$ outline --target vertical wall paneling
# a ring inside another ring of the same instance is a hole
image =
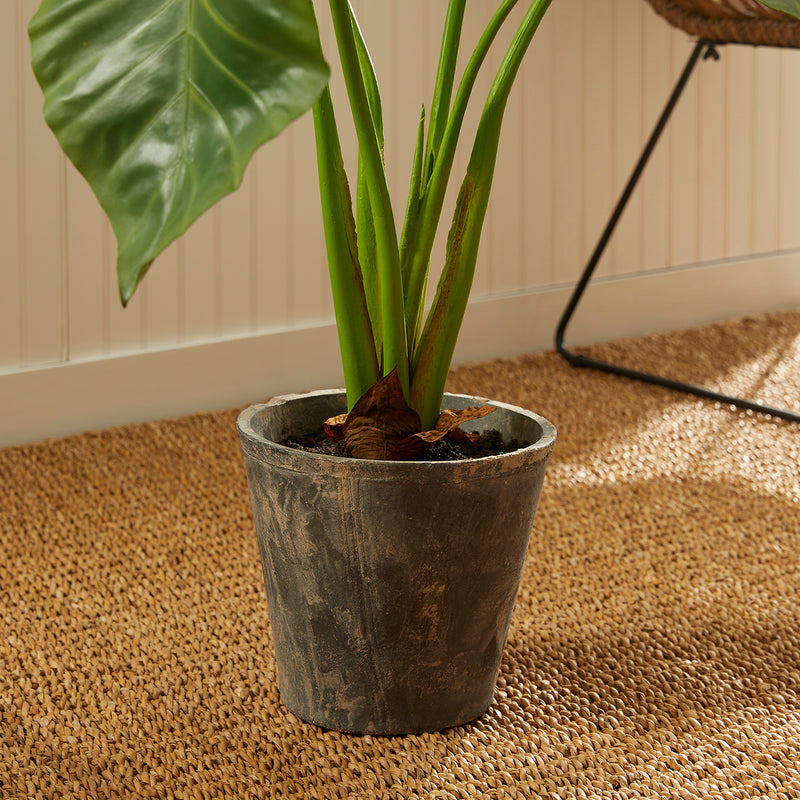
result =
[[[511,204],[504,201],[502,218],[497,212],[497,207],[494,201],[502,190],[504,177],[498,173],[498,166],[502,171],[502,166],[496,163],[492,192],[483,225],[473,284],[473,292],[476,297],[491,296],[501,281],[499,274],[509,265],[503,263],[503,251],[508,249],[503,237],[513,235],[510,228],[513,224],[513,209]],[[486,85],[475,94],[474,100],[475,121],[477,125],[488,91],[488,87],[493,79],[502,56],[502,41],[497,41],[488,55],[483,68]],[[474,140],[471,136],[464,141],[463,153],[465,160],[465,169],[460,172],[454,182],[454,189],[460,189],[460,182],[468,165],[468,157],[471,157]],[[506,148],[514,148],[508,137],[508,127],[500,134]],[[452,210],[456,207],[457,195],[450,207],[450,213],[442,230],[446,231],[451,222]],[[506,160],[499,154],[498,161]],[[470,135],[474,131],[470,128]]]
[[[291,125],[281,136],[287,138],[289,145],[287,149],[289,176],[286,199],[288,210],[286,235],[288,242],[288,304],[290,325],[296,327],[316,323],[323,318],[323,311],[327,306],[329,291],[327,284],[327,266],[324,255],[320,200],[317,185],[317,172],[313,123],[311,115],[307,113]],[[331,67],[338,73],[338,58],[333,40],[332,25],[329,13],[318,6],[317,13],[321,30],[323,47]],[[334,81],[332,93],[339,127],[349,129],[349,111],[343,89],[338,81]]]
[[[406,200],[405,151],[409,144],[404,141],[401,147],[397,140],[398,110],[392,101],[404,80],[403,72],[397,69],[397,53],[407,42],[398,41],[396,20],[403,14],[415,13],[417,9],[405,10],[401,4],[392,4],[391,12],[381,4],[366,0],[359,0],[354,6],[363,33],[368,46],[381,96],[384,137],[384,165],[388,188],[393,203],[398,237],[402,223],[402,212]],[[349,178],[354,202],[357,194],[357,169],[358,147],[350,120],[350,108],[343,86],[334,100],[340,112],[339,119],[347,122],[346,131],[348,135],[343,143]],[[332,56],[337,51],[332,35],[328,47]],[[418,52],[425,51],[421,45]],[[333,312],[331,300],[331,317]]]
[[[554,130],[553,117],[550,111],[554,102],[554,74],[555,58],[553,16],[549,14],[543,21],[522,70],[520,81],[521,102],[525,124],[520,170],[524,176],[523,213],[524,220],[522,248],[523,272],[522,287],[532,287],[551,281],[554,274],[554,229],[553,214],[555,185]]]
[[[513,180],[506,173],[504,164],[513,154],[516,149],[513,130],[509,130],[508,119],[509,109],[507,105],[501,137],[501,146],[506,152],[498,153],[492,191],[483,227],[474,282],[475,297],[490,296],[495,292],[502,291],[510,267],[508,260],[513,243],[509,241],[514,235],[514,193],[503,199],[502,214],[498,212],[497,197],[505,192],[505,186]],[[515,9],[506,20],[486,58],[483,68],[483,81],[473,98],[474,126],[478,124],[491,85],[495,77],[511,36],[519,22],[519,9]],[[470,41],[476,41],[493,10],[492,4],[484,4],[482,11],[474,20],[475,30]],[[471,157],[473,142],[471,125],[470,136],[465,139],[463,153],[465,159]],[[467,53],[471,52],[471,47],[466,47]],[[463,171],[458,176],[460,182]]]
[[[117,253],[117,241],[109,220],[102,214],[101,219],[101,256],[103,264],[101,268],[103,327],[103,354],[125,353],[136,352],[144,349],[146,344],[146,324],[149,288],[149,277],[163,265],[158,257],[144,278],[126,308],[121,305],[116,269]]]
[[[724,216],[726,185],[727,152],[726,147],[726,113],[725,72],[723,63],[709,59],[698,66],[699,113],[698,124],[699,151],[698,158],[699,170],[698,179],[698,256],[701,261],[712,261],[723,257],[725,231]]]
[[[500,137],[500,151],[497,158],[491,195],[483,227],[482,240],[476,267],[476,292],[481,296],[491,295],[496,292],[503,292],[512,278],[516,262],[512,265],[509,258],[519,259],[519,250],[514,241],[518,228],[518,207],[514,205],[518,199],[513,176],[509,174],[510,165],[514,160],[518,151],[517,134],[512,121],[514,114],[513,107],[515,94],[511,94],[505,112]],[[511,13],[489,53],[484,66],[486,82],[490,85],[496,74],[507,46],[508,40],[519,21],[519,13]],[[483,108],[487,91],[483,90],[475,96],[476,119]],[[498,199],[503,196],[502,214],[498,213]],[[477,24],[483,25],[488,15],[484,15]]]
[[[182,280],[184,291],[182,315],[183,319],[183,336],[185,343],[213,337],[215,300],[214,261],[217,250],[215,226],[213,216],[214,212],[210,211],[195,221],[183,238],[181,254],[182,258]],[[157,260],[152,267],[151,272],[161,266]]]
[[[645,140],[643,125],[643,22],[645,7],[639,0],[613,0],[612,7],[614,12],[612,85],[613,143],[612,154],[614,195],[619,196],[631,173]],[[642,268],[642,243],[643,197],[641,183],[630,199],[609,246],[609,269],[614,275],[635,272]]]
[[[699,157],[699,75],[694,75],[687,85],[670,121],[669,137],[670,167],[669,193],[670,197],[670,265],[687,265],[696,263],[698,257],[699,179],[700,162]],[[680,34],[672,37],[671,62],[672,73],[677,76],[685,65],[694,43],[688,36]]]
[[[59,157],[59,180],[60,224],[59,237],[61,244],[61,283],[60,300],[61,310],[60,319],[61,325],[59,338],[60,342],[59,362],[64,362],[70,360],[70,330],[71,326],[69,300],[70,290],[70,273],[67,255],[69,242],[68,193],[67,186],[68,174],[71,166],[66,156],[62,153]]]
[[[403,10],[392,3],[392,9],[387,9],[369,0],[362,0],[356,9],[363,31],[369,47],[382,99],[382,111],[385,139],[385,167],[390,193],[395,205],[400,197],[405,202],[407,189],[405,172],[398,163],[399,153],[396,131],[398,110],[393,100],[403,79],[402,70],[397,69],[398,53],[403,48],[396,35],[396,21]],[[353,157],[355,158],[356,147],[354,142]]]
[[[778,156],[780,168],[780,219],[778,248],[782,250],[800,247],[800,149],[798,145],[800,139],[800,53],[792,50],[781,51],[780,110],[779,120],[780,124]]]
[[[289,153],[291,148],[290,132],[270,143],[256,155],[252,170],[251,197],[254,203],[253,216],[253,226],[255,271],[252,277],[255,283],[256,327],[260,330],[278,329],[288,326],[290,244],[285,234],[289,226],[290,210],[286,199],[291,178]]]
[[[755,88],[754,75],[758,53],[754,48],[729,46],[722,49],[722,55],[726,69],[727,113],[726,117],[727,159],[726,228],[726,258],[740,257],[750,253],[753,243],[752,209],[751,205],[754,186],[753,154],[754,142],[753,136]]]
[[[440,229],[432,260],[431,285],[428,293],[433,296],[446,255],[446,235],[453,217],[459,188],[463,180],[471,153],[476,128],[496,67],[501,41],[496,41],[487,56],[475,82],[463,124],[459,147],[454,162],[450,180],[450,186],[443,208]],[[481,241],[473,284],[473,297],[486,296],[491,290],[491,276],[492,266],[490,262],[494,234],[493,205],[498,199],[495,193],[490,201]],[[473,5],[468,4],[462,31],[457,74],[459,79],[484,27],[492,11],[491,4],[477,3]],[[430,109],[430,97],[433,87],[431,82],[431,90],[425,98],[426,109]],[[438,58],[439,40],[435,44],[435,51]]]
[[[249,179],[247,185],[248,198],[250,205],[250,226],[246,233],[251,263],[249,278],[249,296],[247,306],[248,327],[251,332],[259,330],[258,321],[258,290],[261,265],[259,258],[258,226],[260,221],[258,217],[259,201],[259,186],[256,155],[251,163],[249,170]]]
[[[492,234],[485,264],[479,264],[478,269],[485,268],[489,275],[488,287],[490,292],[504,294],[512,292],[522,285],[524,278],[522,262],[524,218],[522,214],[525,185],[520,167],[525,141],[525,123],[522,87],[518,76],[510,95],[505,111],[489,211]],[[516,13],[507,21],[509,36],[521,22],[522,14]],[[503,48],[497,48],[492,71],[493,76],[504,52]],[[529,47],[527,56],[531,55],[540,40],[537,33]]]
[[[399,237],[406,204],[419,119],[422,103],[429,112],[436,66],[431,57],[429,38],[419,18],[429,15],[439,17],[439,8],[429,9],[430,4],[415,0],[397,5],[390,35],[393,41],[392,50],[398,59],[390,66],[393,75],[389,84],[394,90],[383,98],[387,113],[386,136],[386,159],[389,172],[390,189]],[[371,17],[372,29],[380,31],[379,21]]]
[[[62,359],[64,268],[65,257],[63,236],[63,172],[60,152],[54,145],[53,136],[42,119],[42,94],[29,68],[23,71],[22,138],[19,154],[24,178],[23,195],[19,199],[25,242],[22,257],[23,310],[23,365],[56,362]],[[35,0],[25,0],[23,6],[26,25],[38,5]],[[24,62],[30,63],[29,41],[24,35],[22,54]]]
[[[778,246],[780,183],[779,145],[781,137],[780,90],[780,52],[775,48],[759,49],[755,67],[755,84],[754,133],[752,153],[752,161],[754,173],[751,212],[753,223],[753,250],[758,253],[774,252]]]
[[[219,208],[220,212],[219,265],[220,271],[219,318],[220,330],[231,335],[241,335],[252,330],[250,299],[253,272],[256,268],[249,232],[254,225],[252,201],[250,183],[253,179],[252,162],[246,171],[240,188],[224,199]]]
[[[287,201],[290,207],[289,227],[287,233],[289,239],[291,256],[288,265],[291,272],[289,279],[289,298],[290,320],[293,327],[317,322],[321,317],[327,294],[327,269],[321,244],[322,228],[320,203],[317,186],[317,169],[314,154],[315,150],[312,118],[307,114],[291,126],[290,166],[292,179]]]
[[[318,319],[334,319],[333,304],[328,282],[327,254],[322,226],[321,207],[317,183],[317,170],[314,144],[308,145],[306,140],[298,140],[292,132],[291,149],[300,148],[299,156],[305,155],[310,161],[305,176],[306,193],[313,204],[314,217],[308,217],[307,237],[314,238],[315,242],[307,241],[304,258],[309,260],[308,272],[294,270],[288,279],[289,297],[292,303],[294,280],[315,280],[320,284],[315,293],[315,305],[308,306]],[[355,200],[357,190],[356,171],[358,147],[352,123],[349,101],[339,65],[339,55],[335,40],[332,21],[326,3],[317,9],[323,48],[331,68],[330,88],[339,132],[341,148],[352,196]],[[291,165],[287,175],[289,195],[294,199],[297,177]],[[310,113],[299,124],[301,131],[303,125],[307,125],[309,131],[313,132],[313,122]],[[364,17],[363,4],[354,7],[363,31]],[[289,241],[288,250],[294,263],[295,244]],[[292,202],[290,212],[290,220],[296,211]],[[374,47],[370,47],[370,55],[374,58]],[[311,263],[316,265],[312,270]]]
[[[103,355],[104,329],[103,321],[104,315],[103,307],[106,300],[101,270],[113,270],[113,265],[104,260],[102,228],[104,221],[102,209],[85,180],[71,165],[67,170],[67,216],[69,221],[66,254],[69,273],[69,358],[74,359],[91,358]]]
[[[578,3],[554,4],[553,24],[555,65],[553,105],[552,109],[554,132],[554,157],[556,168],[553,198],[554,252],[552,279],[557,282],[573,282],[583,258],[580,232],[583,227],[581,217],[582,203],[581,199],[584,191],[582,148],[584,119],[581,88],[583,25],[582,4]]]
[[[427,3],[421,0],[393,5],[389,17],[391,28],[390,37],[392,58],[384,105],[387,112],[386,123],[386,160],[397,224],[398,237],[402,236],[402,226],[408,199],[420,115],[424,106],[426,138],[430,129],[431,107],[440,46],[440,35],[446,9],[446,5]],[[445,256],[442,239],[437,239],[431,256],[432,278],[428,288],[431,300]],[[446,228],[453,210],[449,200],[444,204],[442,217]],[[471,40],[468,34],[462,34],[461,56],[464,51],[463,42]],[[460,181],[461,173],[456,166],[453,177]],[[468,6],[467,21],[472,16]],[[457,70],[456,81],[460,78]]]
[[[3,244],[3,252],[0,261],[0,371],[16,369],[21,366],[23,347],[21,336],[22,323],[21,284],[21,271],[23,266],[24,230],[20,216],[20,198],[24,190],[24,174],[22,170],[23,110],[23,75],[25,70],[24,27],[25,18],[22,0],[6,0],[2,10],[3,22],[0,26],[0,77],[0,106],[8,111],[0,129],[0,231],[0,240]]]
[[[181,297],[182,287],[180,265],[181,248],[179,243],[173,243],[158,258],[142,287],[147,297],[147,302],[143,311],[143,347],[148,348],[163,348],[179,344],[182,339],[182,330]]]
[[[104,259],[106,266],[104,278],[105,310],[107,317],[107,349],[109,354],[137,352],[145,348],[146,336],[146,321],[150,284],[148,278],[163,266],[161,259],[156,259],[147,275],[140,284],[126,308],[121,305],[116,272],[117,242],[110,224],[105,218],[103,224]]]
[[[607,4],[585,4],[583,86],[585,101],[585,116],[583,140],[584,156],[584,190],[582,200],[584,223],[581,240],[581,265],[588,261],[603,230],[616,198],[617,182],[613,173],[614,125],[614,34],[614,19]],[[599,267],[598,276],[608,272],[608,250]]]
[[[640,187],[644,212],[642,216],[642,270],[662,269],[668,264],[669,240],[669,202],[668,180],[670,164],[668,138],[662,137],[650,158]],[[643,141],[650,136],[661,114],[678,76],[672,72],[670,55],[671,39],[674,33],[650,7],[644,9],[643,30],[643,102],[642,106],[643,122]]]

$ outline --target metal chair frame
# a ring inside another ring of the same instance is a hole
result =
[[[610,363],[571,351],[564,344],[565,333],[569,324],[631,196],[695,68],[701,60],[720,59],[719,49],[722,45],[748,42],[724,42],[699,38],[688,59],[666,104],[648,140],[564,311],[555,334],[555,346],[558,353],[574,366],[591,368],[660,386],[732,406],[768,415],[793,422],[800,422],[800,413],[791,410],[773,407],[746,399],[732,396],[703,387]]]

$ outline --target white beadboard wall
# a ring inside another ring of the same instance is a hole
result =
[[[126,311],[116,299],[114,237],[87,185],[61,154],[41,117],[41,94],[30,72],[26,26],[37,0],[4,0],[0,7],[0,159],[0,446],[112,425],[247,403],[278,393],[341,383],[322,237],[310,117],[305,118],[255,156],[240,190],[210,212],[159,258]],[[670,27],[641,0],[554,0],[511,98],[472,302],[456,361],[475,360],[550,348],[556,321],[693,43]],[[581,342],[682,326],[800,304],[800,52],[727,46],[719,62],[702,66],[689,87],[600,267],[601,279],[588,295],[571,329],[570,341]],[[430,100],[444,0],[355,0],[385,94],[386,159],[394,202],[402,209],[420,103]],[[464,38],[475,37],[496,4],[493,0],[471,0]],[[327,53],[334,55],[323,2],[317,4]],[[340,120],[348,113],[338,81],[334,85]],[[476,86],[476,98],[489,84],[488,72]],[[352,162],[356,147],[348,139],[345,153]]]

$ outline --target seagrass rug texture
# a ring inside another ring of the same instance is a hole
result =
[[[441,733],[393,738],[342,735],[302,723],[279,704],[264,591],[233,410],[99,432],[0,451],[0,797],[11,798],[697,798],[800,798],[800,426],[565,365],[553,352],[462,367],[452,372],[450,388],[530,407],[555,422],[560,434],[546,479],[493,707],[475,723]],[[787,312],[590,348],[597,354],[800,409],[800,313]]]

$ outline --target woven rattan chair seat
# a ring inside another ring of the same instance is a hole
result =
[[[671,24],[696,37],[720,43],[736,43],[771,46],[800,47],[800,21],[788,15],[769,8],[756,0],[646,0],[649,4]]]

